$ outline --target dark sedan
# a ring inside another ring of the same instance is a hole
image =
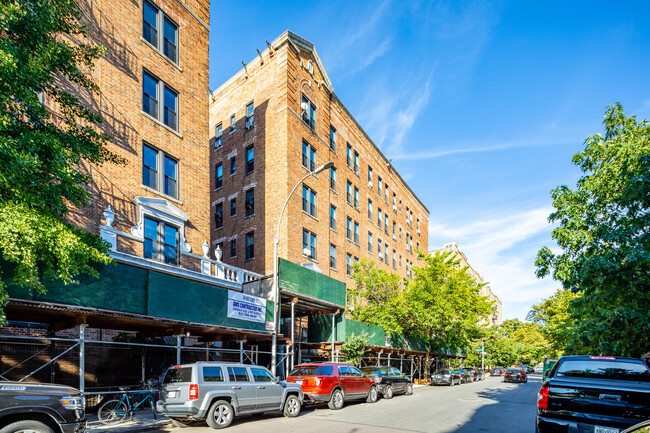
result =
[[[479,380],[477,376],[477,370],[472,367],[466,367],[462,369],[464,370],[467,377],[468,377],[467,382],[474,382]]]
[[[493,376],[501,376],[503,373],[502,369],[496,368],[490,371],[490,375]]]
[[[438,369],[433,373],[431,377],[432,381],[432,385],[447,385],[452,386],[457,384],[461,384],[461,378],[458,372],[454,370],[450,369]]]
[[[408,395],[412,395],[413,386],[410,377],[402,373],[399,369],[388,366],[375,366],[371,367],[362,367],[360,370],[367,376],[376,383],[378,391],[384,398],[389,399],[393,398],[394,393],[399,392]]]
[[[527,383],[527,376],[526,372],[522,369],[518,368],[516,369],[512,368],[507,370],[504,374],[504,382],[514,382]]]
[[[462,369],[455,370],[458,375],[459,375],[460,379],[460,383],[468,383],[468,381],[471,381],[468,376],[466,371]]]

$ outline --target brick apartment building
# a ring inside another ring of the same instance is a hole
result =
[[[250,63],[212,93],[210,104],[211,163],[212,173],[210,184],[212,222],[211,245],[222,250],[223,262],[267,275],[273,271],[273,244],[281,208],[292,189],[303,177],[331,160],[335,167],[308,178],[294,192],[283,217],[280,230],[279,257],[319,271],[323,274],[349,284],[350,264],[365,256],[388,270],[406,276],[417,259],[416,250],[427,250],[429,212],[335,94],[332,84],[313,44],[288,30],[274,41]]]

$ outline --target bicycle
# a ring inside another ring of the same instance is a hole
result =
[[[123,393],[121,399],[113,399],[102,404],[98,411],[98,418],[100,422],[106,425],[111,425],[123,422],[128,414],[129,419],[133,419],[133,412],[146,402],[149,402],[154,419],[157,420],[157,417],[154,398],[151,391],[146,391],[134,392],[141,394],[147,393],[146,397],[133,405],[126,390],[122,389]]]

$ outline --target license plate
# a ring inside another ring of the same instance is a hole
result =
[[[620,431],[618,428],[604,427],[599,426],[595,426],[594,433],[619,433]]]
[[[177,391],[169,391],[168,393],[168,397],[171,398],[176,398],[177,394]]]

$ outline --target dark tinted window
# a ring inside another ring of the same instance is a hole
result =
[[[295,368],[290,372],[289,376],[331,376],[333,372],[333,366],[300,366]]]
[[[207,382],[224,382],[224,376],[221,367],[203,367],[203,380]]]
[[[517,369],[510,369],[505,372],[508,374],[516,374],[523,373],[523,370]]]
[[[349,368],[346,366],[341,366],[337,369],[339,370],[339,375],[344,376],[350,376],[351,374]]]
[[[575,377],[603,378],[607,379],[639,381],[650,382],[650,373],[647,367],[641,363],[635,363],[618,361],[588,360],[566,360],[560,364],[555,372],[555,376],[562,377],[566,376]]]
[[[246,368],[242,367],[228,367],[228,372],[230,380],[231,381],[237,381],[248,382],[249,380],[247,373]]]
[[[350,375],[355,376],[363,376],[363,374],[360,370],[355,367],[348,367],[350,374]]]
[[[182,368],[172,368],[168,369],[163,380],[163,384],[172,383],[187,383],[191,382],[191,375],[192,367],[184,367]]]
[[[378,367],[362,367],[361,370],[364,373],[368,375],[378,375],[382,374],[383,370]]]
[[[437,370],[433,373],[436,374],[443,375],[450,374],[450,370],[444,369],[441,369]]]
[[[274,379],[271,373],[266,370],[259,368],[251,368],[251,372],[253,376],[254,381],[257,382],[274,382]]]

